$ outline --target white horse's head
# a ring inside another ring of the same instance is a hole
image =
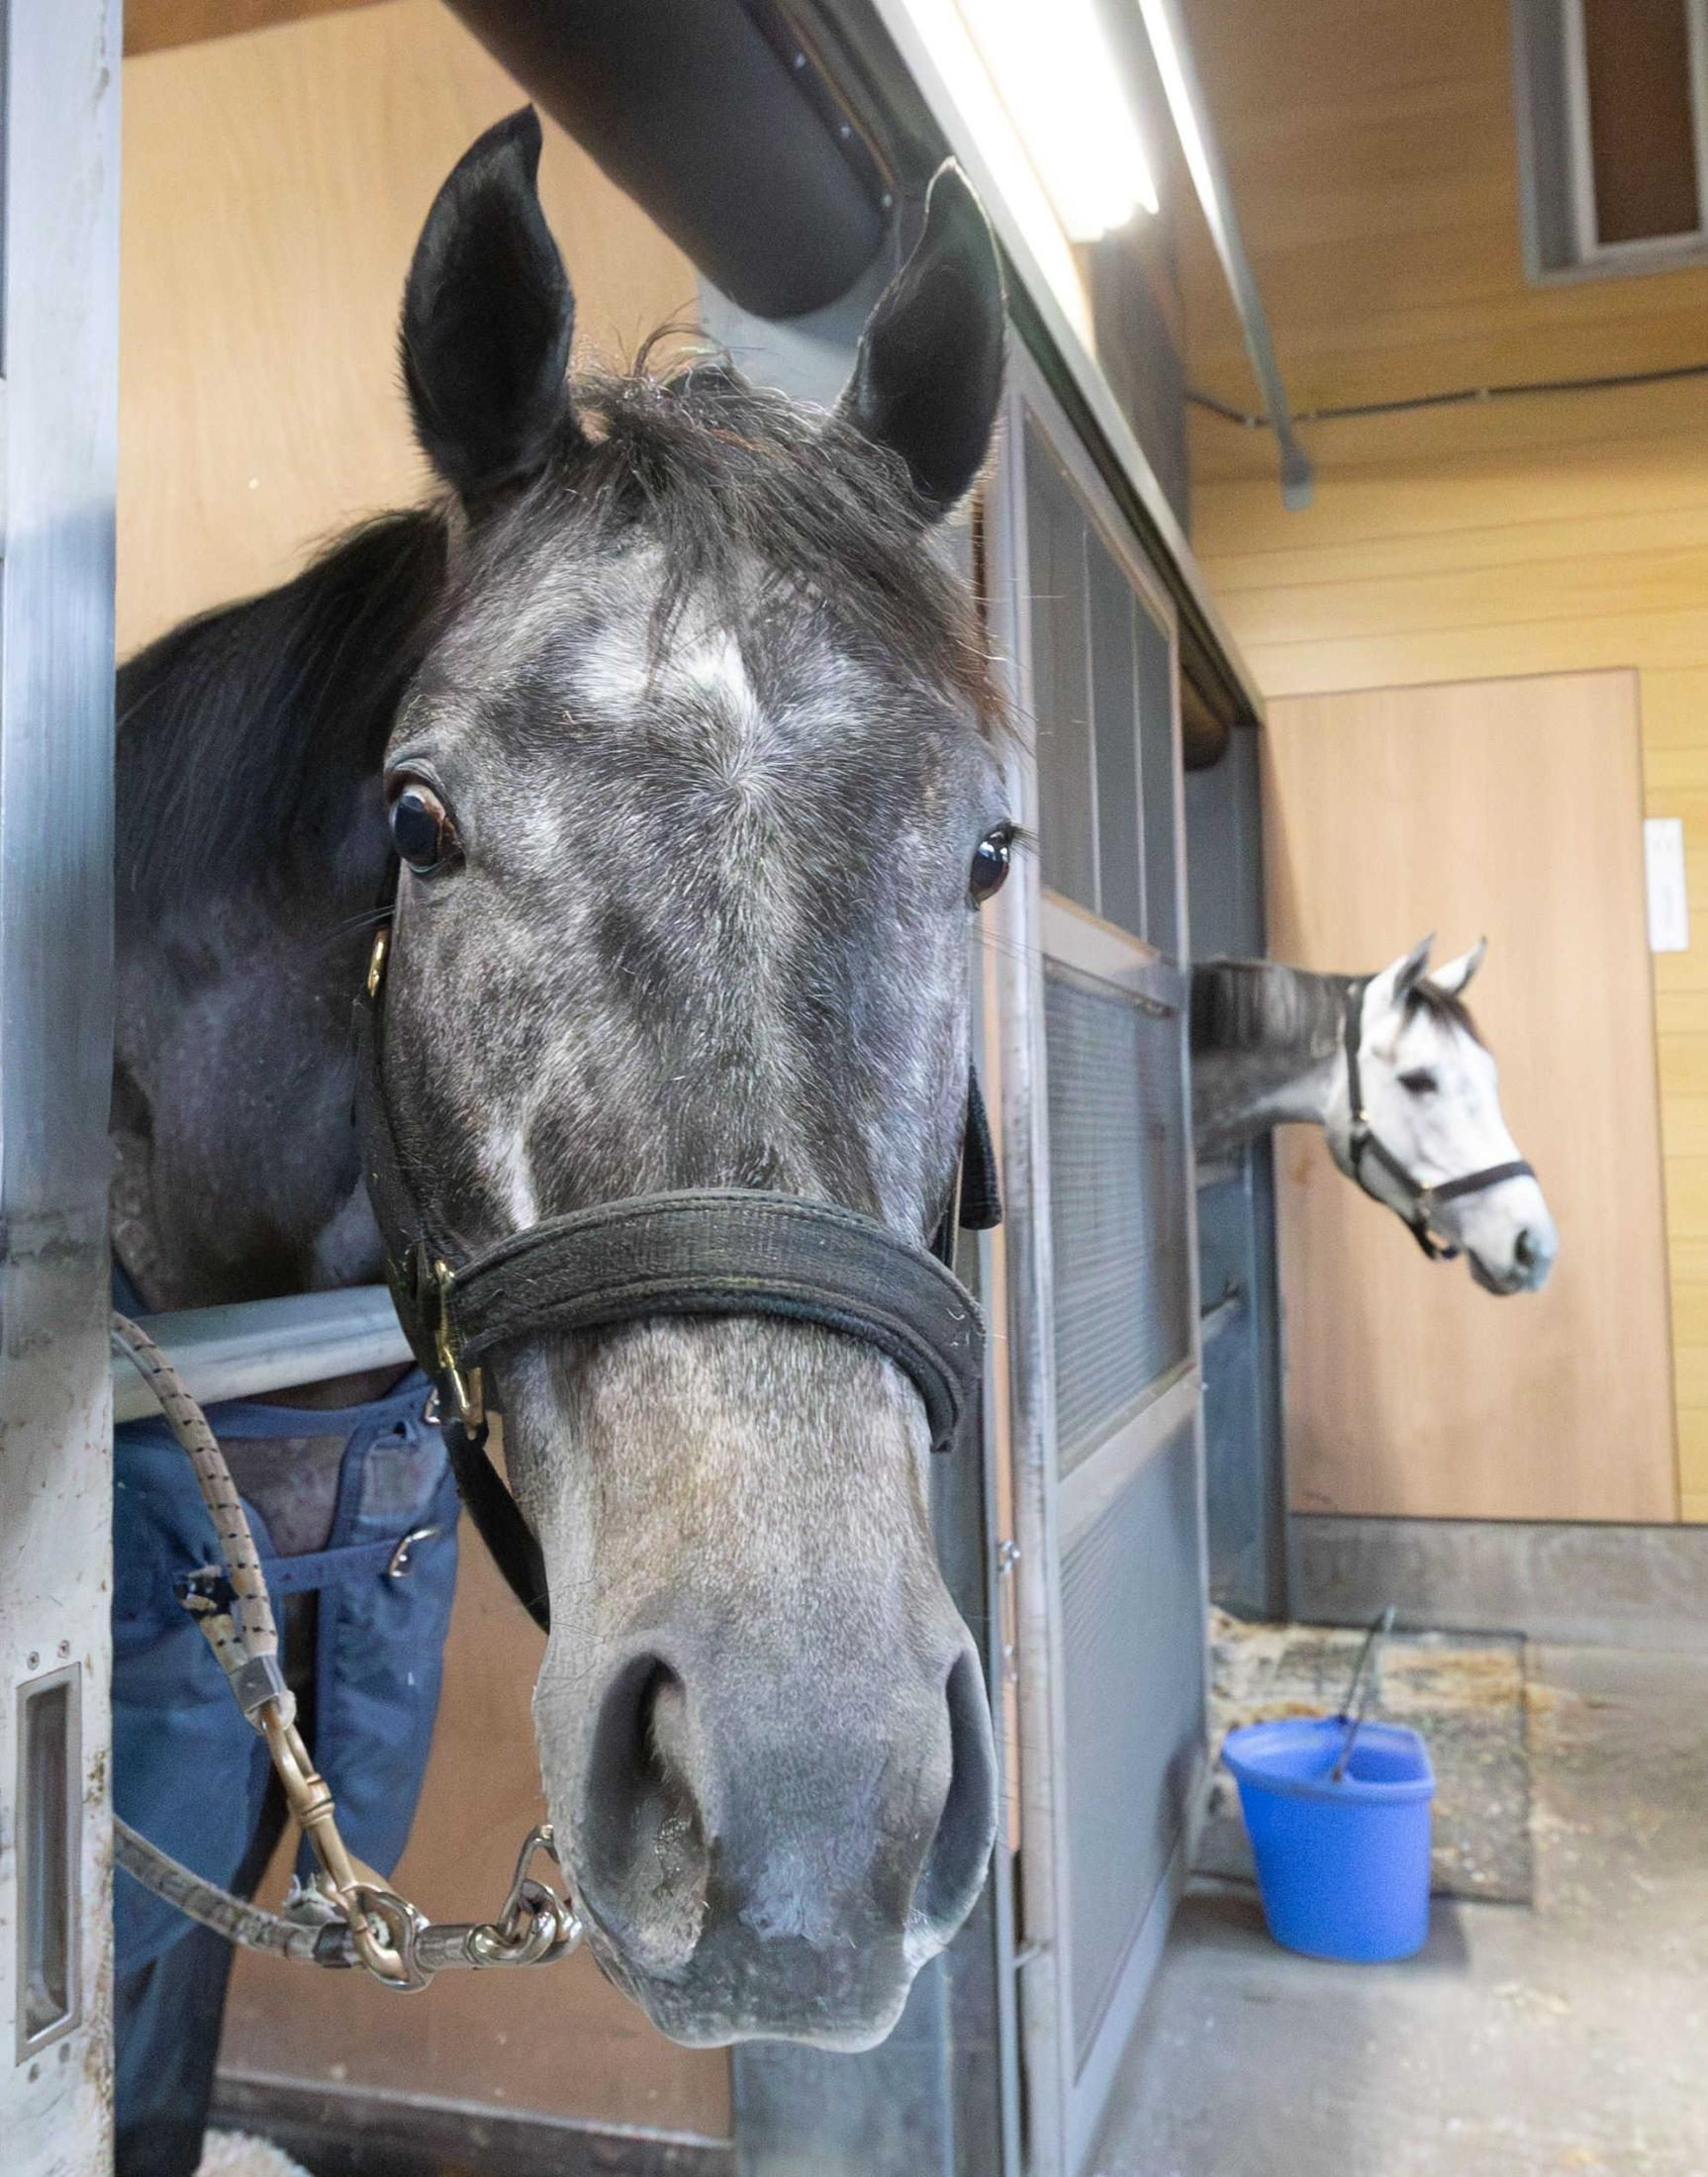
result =
[[[1528,1171],[1454,1193],[1453,1183],[1522,1162],[1499,1105],[1496,1066],[1462,999],[1484,955],[1485,941],[1428,976],[1431,939],[1427,938],[1365,985],[1357,1021],[1359,1085],[1368,1135],[1360,1152],[1346,1052],[1342,1056],[1325,1125],[1329,1144],[1340,1168],[1415,1227],[1422,1207],[1432,1233],[1467,1256],[1475,1282],[1497,1295],[1540,1289],[1555,1262],[1559,1238],[1540,1185]],[[1429,1189],[1447,1189],[1447,1199],[1432,1199]]]

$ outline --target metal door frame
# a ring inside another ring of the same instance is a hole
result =
[[[120,16],[117,0],[17,0],[0,14],[5,93],[0,220],[4,293],[0,548],[0,1804],[18,1818],[0,1822],[0,1997],[9,2044],[0,2057],[0,2130],[7,2177],[62,2177],[109,2168],[112,2142],[108,1756],[111,1490],[108,1344],[108,1126],[112,1066],[112,843],[114,555],[117,413]]]
[[[1101,1451],[1062,1482],[1057,1471],[1043,962],[1046,952],[1174,1003],[1184,1003],[1188,986],[1178,617],[1029,355],[1011,359],[1000,455],[987,494],[988,608],[994,646],[1006,661],[1016,727],[1005,753],[1017,819],[1035,833],[1039,817],[1024,471],[1028,419],[1066,470],[1100,536],[1171,642],[1176,911],[1183,961],[1178,965],[1042,888],[1036,853],[1025,854],[993,918],[997,962],[1007,1226],[1009,1371],[1019,1672],[1020,1874],[1020,2008],[1029,2177],[1074,2177],[1093,2142],[1121,2050],[1135,2022],[1184,1880],[1208,1762],[1202,1750],[1188,1797],[1193,1811],[1118,1978],[1091,2056],[1075,2065],[1070,2003],[1069,1856],[1062,1816],[1067,1778],[1060,1570],[1065,1547],[1189,1414],[1199,1503],[1197,1584],[1208,1593],[1202,1515],[1201,1349],[1197,1328],[1197,1252],[1189,1126],[1182,1142],[1190,1304],[1189,1353]],[[1186,1037],[1181,1056],[1184,1108],[1190,1111]]]

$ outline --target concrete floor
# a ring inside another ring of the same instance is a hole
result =
[[[1426,1950],[1398,1967],[1347,1967],[1292,1956],[1268,1941],[1254,1896],[1225,1886],[1196,1885],[1185,1901],[1090,2169],[1099,2177],[1708,2177],[1708,1659],[1649,1653],[1540,1647],[1530,1652],[1532,1775],[1537,1875],[1536,1908],[1438,1900]]]

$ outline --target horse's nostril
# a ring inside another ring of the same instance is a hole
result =
[[[659,1657],[641,1655],[627,1663],[613,1681],[602,1703],[587,1775],[580,1828],[587,1897],[609,1926],[662,1923],[667,1941],[690,1948],[703,1902],[706,1860],[700,1809],[684,1751],[686,1698],[682,1678]]]
[[[1537,1250],[1535,1239],[1529,1229],[1525,1228],[1520,1231],[1514,1243],[1514,1254],[1517,1264],[1523,1269],[1528,1270],[1536,1266]]]
[[[851,1713],[840,1684],[825,1688],[809,1670],[782,1666],[727,1677],[719,1650],[676,1628],[665,1651],[627,1656],[607,1677],[568,1823],[576,1888],[602,1963],[670,2032],[696,2041],[760,2034],[864,2048],[889,2030],[918,1966],[951,1940],[985,1882],[996,1821],[995,1752],[982,1669],[964,1629],[945,1626],[925,1655],[902,1643],[873,1667],[878,1683],[869,1714]]]
[[[950,1670],[946,1686],[951,1746],[951,1771],[948,1791],[936,1833],[928,1850],[914,1897],[916,1909],[933,1929],[946,1936],[960,1926],[982,1886],[995,1836],[996,1814],[996,1777],[993,1740],[983,1678],[974,1653],[964,1649]]]

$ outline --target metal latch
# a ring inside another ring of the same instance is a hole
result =
[[[1005,1682],[1017,1685],[1019,1680],[1016,1569],[1021,1558],[1020,1546],[1010,1538],[1003,1538],[996,1546],[996,1560],[998,1582],[998,1629],[1000,1669]]]

